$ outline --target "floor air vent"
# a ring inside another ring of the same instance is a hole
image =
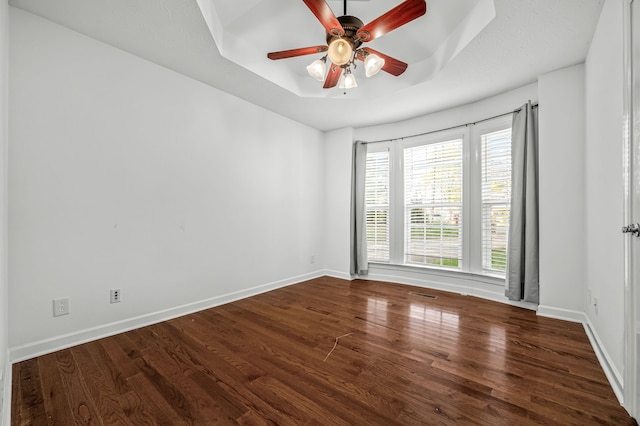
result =
[[[409,294],[414,295],[431,299],[437,299],[437,296],[425,293],[417,292],[409,292]]]

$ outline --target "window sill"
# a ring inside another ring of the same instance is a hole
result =
[[[370,267],[379,270],[396,271],[400,271],[416,273],[446,278],[463,279],[497,286],[504,287],[505,283],[505,278],[500,276],[488,274],[482,274],[478,273],[427,266],[400,264],[383,263],[375,262],[369,262]]]

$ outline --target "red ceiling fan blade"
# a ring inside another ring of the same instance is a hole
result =
[[[342,36],[344,33],[344,29],[325,0],[303,0],[304,2],[324,27],[329,34],[337,36]]]
[[[323,88],[325,89],[334,87],[337,85],[343,70],[340,66],[331,63]]]
[[[367,47],[363,49],[370,53],[378,56],[385,60],[385,63],[382,69],[384,71],[395,76],[399,76],[407,69],[408,65],[406,63],[394,58]],[[366,55],[357,55],[357,59],[364,61]]]
[[[370,41],[387,33],[425,14],[426,12],[426,0],[407,0],[364,26],[357,31],[356,37],[363,41]]]
[[[324,45],[322,46],[317,46],[301,48],[289,50],[268,53],[267,56],[270,59],[275,60],[288,58],[307,55],[325,52],[328,50],[328,46]]]

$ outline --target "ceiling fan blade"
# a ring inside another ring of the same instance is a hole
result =
[[[344,33],[344,29],[325,0],[303,0],[304,2],[324,27],[329,34],[337,36],[342,36]]]
[[[408,64],[399,60],[379,52],[368,47],[363,49],[372,54],[374,54],[384,59],[385,63],[382,69],[384,71],[395,76],[398,76],[405,72],[408,66]],[[366,55],[357,55],[357,59],[364,61]]]
[[[325,89],[334,87],[337,85],[343,70],[340,66],[331,63],[323,88]]]
[[[288,58],[307,55],[325,52],[328,50],[328,46],[323,45],[321,46],[317,46],[301,48],[282,51],[268,53],[267,56],[270,59],[275,60]]]
[[[425,14],[426,12],[426,0],[407,0],[359,29],[356,33],[356,37],[363,41],[370,41],[387,33]]]

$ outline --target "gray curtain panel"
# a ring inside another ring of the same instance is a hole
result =
[[[365,206],[365,180],[366,166],[367,144],[364,142],[356,141],[353,148],[353,153],[351,193],[352,198],[351,213],[351,256],[350,271],[351,275],[367,275],[368,269]]]
[[[512,127],[512,183],[511,210],[509,231],[507,265],[506,284],[505,294],[511,300],[520,300],[539,304],[539,242],[538,219],[538,124],[537,109],[532,107],[530,101],[514,113]]]

